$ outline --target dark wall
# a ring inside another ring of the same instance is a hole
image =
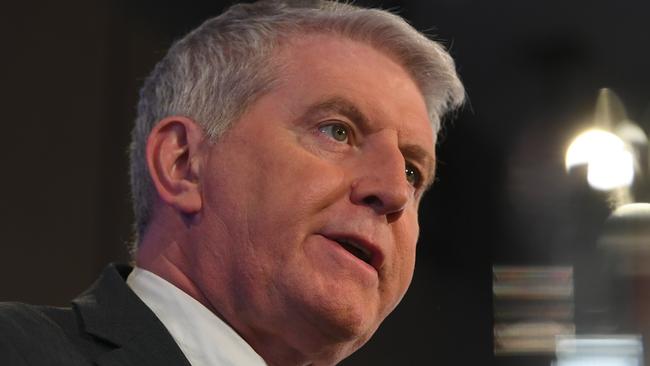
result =
[[[396,9],[414,25],[450,45],[470,99],[456,121],[446,126],[439,149],[439,180],[422,207],[418,264],[412,290],[367,346],[343,364],[350,365],[438,364],[443,365],[548,365],[547,358],[495,359],[492,355],[492,316],[491,265],[495,264],[568,264],[576,266],[577,289],[593,266],[595,241],[610,210],[603,198],[568,177],[563,171],[563,154],[570,137],[585,125],[600,87],[612,87],[628,106],[628,114],[650,132],[650,95],[648,2],[636,1],[490,1],[444,0],[440,1],[358,1]],[[128,261],[126,245],[131,236],[126,151],[139,85],[172,41],[224,8],[225,2],[72,0],[64,2],[17,3],[0,15],[3,50],[0,71],[3,138],[0,146],[3,242],[0,251],[0,299],[62,305],[88,285],[108,261]]]

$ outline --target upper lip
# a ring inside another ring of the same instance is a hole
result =
[[[344,233],[328,233],[322,235],[329,239],[338,242],[346,242],[358,248],[369,256],[369,263],[378,273],[384,262],[384,254],[379,245],[378,245],[371,240],[358,234]]]

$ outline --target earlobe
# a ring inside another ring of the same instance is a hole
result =
[[[195,214],[201,209],[202,203],[199,181],[200,167],[199,151],[203,140],[203,132],[201,127],[189,118],[177,116],[170,116],[160,121],[153,129],[149,135],[146,150],[146,155],[149,172],[158,195],[162,201],[184,214]]]

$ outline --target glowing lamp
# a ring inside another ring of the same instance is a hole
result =
[[[630,186],[634,178],[634,156],[628,149],[624,141],[616,135],[607,131],[599,129],[591,129],[580,134],[570,145],[566,154],[565,165],[567,172],[576,166],[587,165],[587,177],[589,185],[595,189],[602,190],[612,190],[617,188]]]

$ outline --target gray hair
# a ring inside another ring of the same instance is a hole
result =
[[[464,89],[456,73],[453,60],[440,44],[430,40],[416,30],[400,17],[383,10],[362,8],[349,4],[322,0],[306,1],[287,1],[269,0],[248,4],[234,5],[221,15],[208,20],[196,29],[172,45],[167,54],[155,67],[141,89],[130,149],[130,168],[136,235],[141,237],[150,221],[155,192],[147,167],[145,152],[148,135],[157,122],[168,116],[181,115],[192,119],[203,127],[208,138],[213,142],[241,117],[250,105],[272,89],[277,80],[281,66],[274,56],[284,40],[305,33],[332,34],[365,43],[391,56],[410,73],[422,93],[435,131],[439,130],[441,117],[448,111],[460,106],[464,99]]]

